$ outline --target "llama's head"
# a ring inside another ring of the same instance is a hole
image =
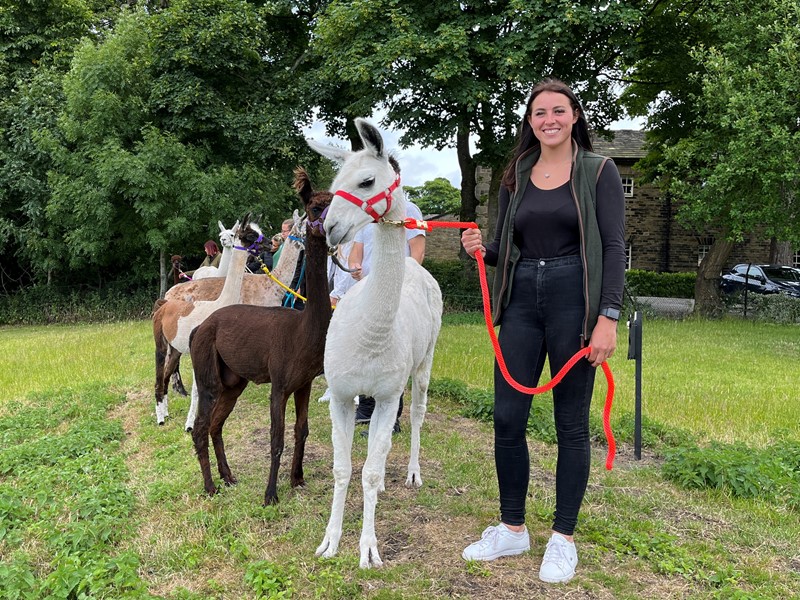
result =
[[[301,167],[297,167],[294,172],[294,181],[293,186],[298,193],[304,205],[307,222],[306,234],[315,236],[324,237],[325,233],[323,226],[326,212],[334,195],[327,191],[313,191],[308,173]]]
[[[250,220],[249,213],[242,221],[240,226],[238,220],[234,230],[234,240],[233,247],[239,250],[244,250],[254,254],[260,252],[261,246],[267,244],[268,240],[265,239],[259,226]]]
[[[324,225],[329,245],[333,246],[350,241],[361,228],[382,218],[401,219],[405,217],[405,203],[399,179],[399,170],[396,160],[385,151],[382,137],[378,129],[364,119],[356,119],[355,123],[364,147],[361,151],[353,152],[308,140],[309,146],[317,152],[341,165],[339,172],[332,184],[333,199],[326,215]]]
[[[225,228],[221,221],[218,221],[218,225],[220,230],[220,234],[219,234],[221,245],[224,247],[230,248],[233,247],[235,235],[240,226],[240,222],[241,221],[237,220],[234,226],[230,229]]]

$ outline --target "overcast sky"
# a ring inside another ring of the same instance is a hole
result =
[[[400,162],[403,178],[403,185],[418,186],[438,177],[447,178],[456,187],[460,187],[461,177],[455,149],[451,148],[440,151],[433,148],[424,148],[417,145],[404,149],[399,146],[398,140],[402,132],[385,130],[378,124],[380,119],[379,115],[374,115],[372,122],[378,126],[383,136],[385,147],[395,151]],[[326,136],[323,122],[318,121],[303,130],[305,136],[320,142],[327,143],[343,147],[350,146],[342,140],[330,138]],[[643,125],[643,119],[617,121],[611,125],[611,129],[641,129]]]

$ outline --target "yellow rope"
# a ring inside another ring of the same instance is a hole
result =
[[[273,275],[268,268],[264,262],[259,258],[260,263],[261,261],[261,270],[271,278],[275,282],[282,288],[288,292],[304,302],[308,301],[307,299],[294,290],[287,286]]]

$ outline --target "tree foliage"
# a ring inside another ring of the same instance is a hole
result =
[[[426,182],[421,186],[404,186],[404,190],[410,200],[416,204],[424,215],[433,214],[437,215],[458,213],[460,209],[460,191],[456,188],[445,178],[440,177]]]
[[[286,14],[272,15],[269,10],[287,13],[287,7],[258,8],[241,0],[180,0],[157,12],[139,10],[119,16],[114,28],[100,43],[86,39],[76,52],[71,69],[63,81],[64,102],[57,126],[40,141],[54,162],[48,180],[51,193],[45,215],[53,228],[48,255],[39,260],[52,263],[59,257],[70,270],[112,274],[125,270],[137,280],[158,274],[158,260],[171,253],[192,254],[218,232],[217,219],[230,224],[249,210],[258,213],[265,230],[276,226],[294,209],[295,197],[289,185],[293,167],[298,164],[304,144],[297,125],[307,105],[298,96],[298,87],[292,85],[292,44],[284,29]]]
[[[760,0],[753,2],[734,1],[697,3],[691,11],[659,14],[659,29],[673,37],[657,60],[643,55],[636,64],[636,80],[669,81],[667,89],[656,94],[642,82],[631,87],[625,100],[641,108],[649,98],[653,109],[650,117],[652,152],[645,164],[664,190],[682,203],[679,215],[684,224],[700,232],[715,229],[722,234],[702,264],[697,289],[698,311],[714,312],[716,278],[733,244],[756,232],[782,240],[800,241],[800,209],[796,192],[800,178],[800,164],[798,160],[800,76],[798,57],[800,7],[795,2],[784,0]]]
[[[431,3],[414,0],[366,0],[351,2],[334,0],[320,18],[315,31],[314,50],[322,62],[321,75],[329,81],[338,80],[363,91],[363,99],[375,102],[387,110],[386,123],[406,130],[400,144],[418,143],[436,147],[457,146],[462,174],[462,218],[472,219],[477,201],[472,193],[476,162],[467,145],[471,135],[476,139],[480,163],[496,168],[501,167],[513,142],[519,120],[518,112],[532,84],[545,76],[555,75],[575,85],[596,125],[603,126],[619,115],[612,83],[603,76],[614,70],[621,46],[631,42],[630,32],[641,18],[636,4],[616,2],[604,5],[518,0]],[[363,104],[353,110],[364,110]]]

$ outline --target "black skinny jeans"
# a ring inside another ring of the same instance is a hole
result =
[[[578,255],[551,259],[522,259],[516,269],[510,301],[503,314],[498,338],[508,370],[514,379],[527,387],[536,387],[541,376],[546,355],[549,359],[551,378],[581,347],[581,334],[584,312],[582,265]],[[553,530],[566,535],[573,535],[588,480],[590,460],[589,414],[595,371],[588,360],[582,358],[553,390],[555,423],[558,442],[558,455],[556,473],[556,506]],[[495,363],[495,405],[494,409],[495,457],[500,494],[501,520],[510,525],[524,524],[530,468],[526,431],[532,396],[518,392],[508,384]]]

